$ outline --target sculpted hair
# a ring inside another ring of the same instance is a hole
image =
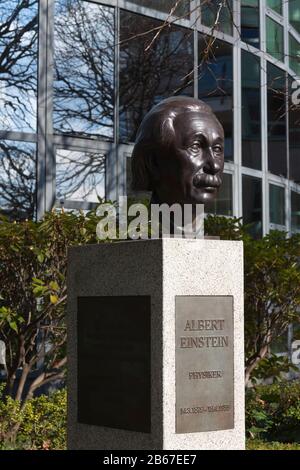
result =
[[[172,143],[175,135],[174,122],[177,116],[188,111],[193,111],[210,114],[215,117],[210,107],[205,103],[197,99],[181,96],[166,99],[157,104],[151,111],[146,114],[139,128],[136,139],[131,161],[132,175],[132,189],[135,191],[151,191],[153,188],[153,181],[154,167],[157,156],[157,146],[168,148]]]

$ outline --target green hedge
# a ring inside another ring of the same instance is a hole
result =
[[[66,389],[54,392],[49,396],[44,395],[28,400],[22,409],[20,402],[7,396],[5,400],[0,401],[0,449],[3,450],[20,449],[29,450],[61,450],[66,449]],[[1,438],[6,435],[7,430],[12,423],[20,425],[16,438],[9,440]]]
[[[273,442],[267,442],[262,440],[256,439],[248,439],[246,445],[246,449],[249,450],[300,450],[300,444],[294,443],[284,443],[275,441]]]
[[[300,383],[295,381],[291,383],[284,382],[273,385],[260,385],[247,390],[246,395],[246,412],[247,450],[300,450]],[[7,397],[4,401],[0,401],[0,449],[28,449],[61,450],[66,449],[66,389],[54,392],[49,396],[42,395],[27,401],[22,410],[20,402]],[[21,423],[15,440],[5,441],[1,438],[12,423]]]
[[[262,438],[265,440],[287,442],[296,442],[300,443],[300,381],[284,382],[271,385],[260,385],[247,390],[246,395],[246,423],[247,435],[252,438]]]

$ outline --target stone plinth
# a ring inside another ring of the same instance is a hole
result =
[[[244,416],[244,350],[243,327],[243,247],[241,242],[209,240],[163,239],[109,243],[71,248],[69,252],[68,284],[68,445],[70,449],[136,450],[244,449],[245,441]]]

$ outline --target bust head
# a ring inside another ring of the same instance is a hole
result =
[[[224,132],[220,123],[208,105],[197,99],[186,97],[173,97],[162,101],[151,109],[144,118],[138,131],[135,145],[132,156],[132,188],[136,191],[152,191],[153,201],[160,203],[166,203],[170,205],[174,203],[185,204],[202,204],[215,198],[222,181],[222,176],[224,165]]]

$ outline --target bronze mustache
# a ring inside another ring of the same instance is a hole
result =
[[[222,182],[221,177],[217,175],[209,175],[201,173],[202,174],[196,174],[193,179],[193,183],[195,187],[199,188],[204,187],[212,187],[219,188]]]

